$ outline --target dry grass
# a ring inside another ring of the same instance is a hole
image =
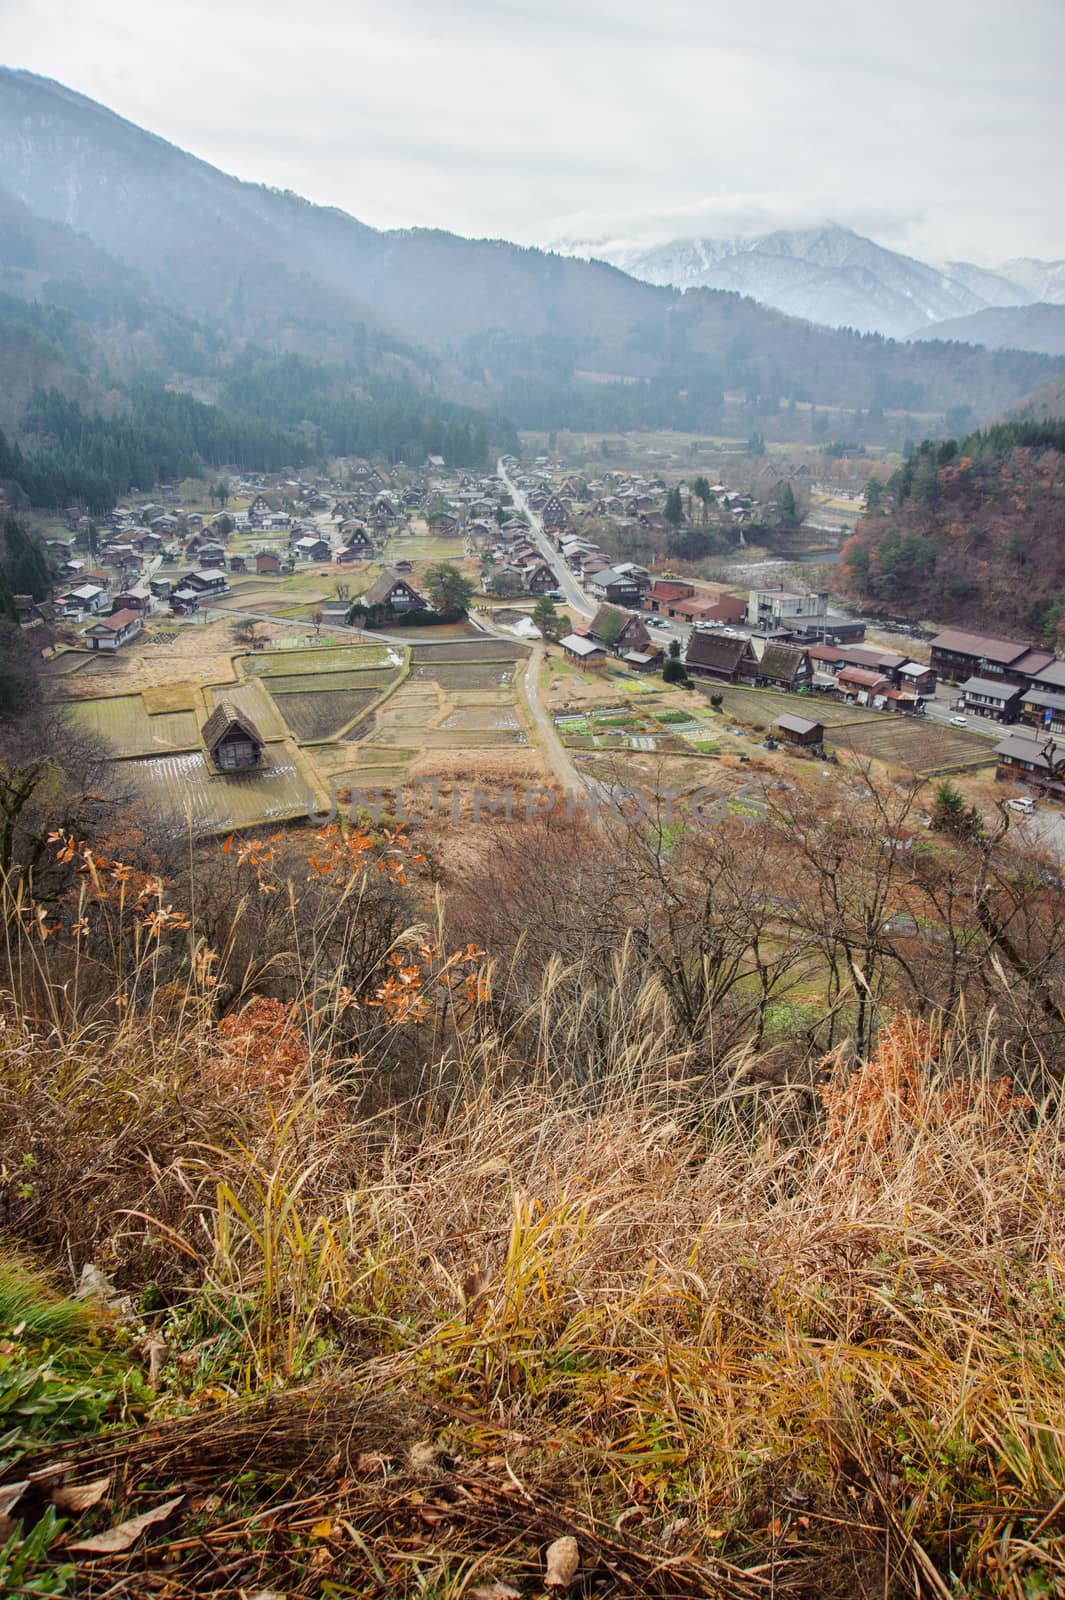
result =
[[[661,997],[649,987],[618,1005],[593,1074],[567,1064],[566,1028],[546,993],[524,1028],[503,1039],[484,1024],[452,1057],[426,1065],[409,1101],[361,1115],[310,1057],[284,1090],[211,1072],[218,1050],[206,1023],[63,1041],[8,1032],[0,1133],[9,1166],[34,1147],[37,1192],[14,1221],[25,1238],[101,1258],[123,1282],[171,1284],[165,1407],[193,1403],[193,1416],[73,1457],[84,1473],[118,1472],[124,1511],[178,1489],[191,1493],[177,1526],[137,1555],[90,1562],[79,1593],[141,1593],[168,1572],[179,1593],[233,1594],[252,1580],[310,1596],[324,1578],[350,1584],[367,1559],[379,1576],[366,1592],[416,1593],[429,1573],[457,1596],[480,1574],[528,1584],[546,1538],[571,1531],[610,1593],[1050,1595],[1065,1577],[1065,1326],[1061,1317],[1065,1182],[1061,1118],[1014,1102],[998,1084],[994,1040],[898,1024],[858,1076],[833,1071],[827,1121],[802,1115],[791,1091],[757,1105],[739,1086],[708,1099],[662,1049]],[[431,1440],[433,1451],[412,1469],[411,1440]],[[241,1401],[296,1384],[286,1399]]]

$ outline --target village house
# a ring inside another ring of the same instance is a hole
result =
[[[1021,694],[1020,719],[1025,725],[1053,732],[1065,732],[1065,694],[1033,688]]]
[[[572,633],[560,639],[559,643],[566,656],[581,664],[593,664],[605,660],[606,652],[602,644],[586,636]]]
[[[646,626],[638,615],[609,604],[600,606],[592,620],[582,631],[585,636],[601,644],[617,656],[626,651],[649,652],[651,641]]]
[[[114,598],[115,611],[126,609],[136,612],[143,617],[149,614],[152,608],[152,593],[148,583],[140,583],[129,587],[116,594]]]
[[[874,669],[859,667],[844,667],[837,676],[837,691],[839,698],[847,702],[860,704],[876,709],[885,709],[888,703],[888,696],[893,687],[890,679]]]
[[[56,598],[55,605],[57,614],[78,620],[83,616],[97,614],[105,608],[108,602],[107,592],[104,586],[90,583],[84,583],[74,587]]]
[[[1001,679],[1024,686],[1055,661],[1052,652],[1034,650],[1029,644],[947,628],[930,642],[930,664],[940,678],[960,683],[972,678]]]
[[[221,700],[207,719],[202,730],[203,741],[208,754],[217,771],[226,773],[251,771],[260,767],[264,748],[264,740],[249,717],[229,700]]]
[[[652,613],[673,616],[674,612],[671,608],[677,601],[695,598],[695,589],[692,584],[681,581],[656,580],[641,598],[641,604],[644,609]]]
[[[749,640],[745,638],[730,638],[718,633],[693,632],[689,639],[685,657],[685,665],[689,674],[733,683],[740,677],[753,678],[757,675],[758,663]]]
[[[293,552],[299,559],[310,561],[326,561],[330,559],[332,553],[329,544],[323,539],[309,534],[296,540],[292,546]]]
[[[608,566],[587,574],[587,587],[591,595],[617,605],[637,604],[639,600],[639,585],[633,577],[619,572],[612,567]]]
[[[82,635],[93,651],[116,651],[137,636],[143,628],[143,619],[137,611],[124,608],[105,618],[98,618]]]
[[[428,608],[428,602],[396,569],[385,569],[372,585],[360,598],[361,604],[368,608],[386,607],[395,612]]]
[[[183,574],[180,582],[182,588],[192,591],[202,596],[213,596],[228,593],[227,575],[224,570],[206,570],[196,569]]]
[[[256,572],[260,575],[276,575],[280,573],[281,567],[281,558],[276,552],[268,551],[259,551],[255,557]]]
[[[937,676],[933,669],[921,663],[907,660],[898,670],[898,683],[901,691],[915,699],[931,698],[935,696],[937,685]]]
[[[230,558],[229,565],[229,569],[231,573],[243,574],[248,572],[247,560],[245,556],[240,554],[235,554]]]
[[[1017,731],[1011,734],[995,748],[997,780],[1017,782],[1040,791],[1057,800],[1065,799],[1065,746],[1035,733]]]
[[[1008,681],[973,677],[966,680],[959,689],[962,709],[1003,723],[1011,723],[1017,720],[1020,708],[1022,689],[1019,685]]]
[[[446,538],[457,537],[461,531],[459,518],[449,513],[437,512],[428,518],[428,528],[431,535],[438,538]]]
[[[805,649],[788,643],[752,641],[752,649],[757,659],[756,681],[759,685],[779,688],[791,692],[806,688],[811,684],[813,675],[809,654]]]

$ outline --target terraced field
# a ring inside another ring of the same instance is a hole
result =
[[[901,770],[932,776],[952,771],[975,770],[994,764],[993,744],[981,735],[947,727],[919,718],[903,717],[858,706],[849,706],[822,696],[794,696],[783,692],[699,682],[703,694],[721,692],[724,715],[748,727],[768,728],[785,711],[820,721],[826,728],[826,745],[883,762]]]
[[[412,667],[410,677],[412,681],[434,681],[446,690],[465,691],[475,690],[508,689],[513,684],[517,663],[513,661],[501,661],[496,663],[440,664],[419,664]]]
[[[107,741],[116,756],[126,757],[145,756],[192,749],[200,745],[197,716],[191,711],[164,712],[149,716],[140,694],[128,694],[72,702],[65,711],[80,727]]]
[[[928,776],[987,767],[994,764],[994,744],[986,738],[918,719],[913,720],[881,715],[875,720],[826,729],[826,745],[884,762],[892,766]]]
[[[333,738],[360,717],[378,698],[379,690],[370,688],[363,690],[338,689],[291,691],[277,696],[276,705],[285,722],[299,740],[308,741]]]
[[[240,658],[242,668],[246,676],[287,676],[314,673],[382,668],[397,669],[402,666],[403,654],[399,647],[380,643],[354,643],[349,645],[264,651]]]
[[[264,767],[255,772],[222,775],[213,772],[201,750],[125,763],[122,776],[139,791],[153,811],[189,828],[197,835],[209,835],[306,814],[309,786],[288,745],[267,746]]]
[[[459,663],[521,661],[526,660],[530,652],[529,647],[519,642],[489,639],[457,640],[439,645],[416,643],[410,647],[412,665],[445,665]]]
[[[723,710],[731,718],[743,724],[759,723],[767,727],[783,713],[799,714],[821,722],[825,727],[855,723],[866,720],[898,721],[891,714],[871,711],[864,707],[849,706],[821,695],[794,695],[771,689],[758,689],[698,680],[697,687],[708,698],[713,693],[722,693]]]

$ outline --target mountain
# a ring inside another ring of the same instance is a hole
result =
[[[902,337],[921,322],[934,322],[980,309],[988,300],[950,274],[883,247],[848,228],[831,224],[817,228],[779,231],[752,238],[679,240],[641,252],[623,250],[618,264],[644,281],[686,289],[697,286],[736,291],[790,314],[815,322]]]
[[[1030,293],[1032,300],[1057,304],[1065,304],[1065,261],[1042,261],[1031,258],[1018,258],[1002,264],[1001,272]]]
[[[986,307],[999,307],[1028,305],[1040,297],[1001,271],[984,268],[964,261],[949,261],[944,269],[951,278],[964,286]]]
[[[186,343],[202,328],[237,353],[247,342],[337,364],[357,386],[391,379],[509,416],[518,425],[610,430],[642,426],[784,438],[810,438],[815,422],[842,436],[886,443],[939,428],[949,410],[965,405],[978,420],[998,415],[1065,370],[1064,364],[1033,355],[996,356],[933,344],[906,346],[878,337],[814,326],[732,292],[651,285],[604,263],[433,230],[376,230],[338,210],[229,176],[67,88],[30,74],[0,69],[0,174],[7,189],[49,235],[57,260],[79,235],[95,252],[76,281],[91,285],[106,277],[129,302],[127,324],[142,310],[152,326],[168,307],[187,322]],[[873,246],[845,229],[826,229],[788,251],[783,238],[761,254],[783,273],[831,269],[856,285]],[[899,286],[891,305],[909,330],[917,303],[928,316],[971,308],[935,289],[942,276],[914,264],[909,298]],[[52,296],[42,271],[38,293]]]
[[[1037,352],[1052,356],[1065,356],[1065,305],[1038,303],[1032,305],[992,307],[970,315],[942,322],[916,332],[913,338],[956,341],[985,346],[990,349],[1013,349]]]

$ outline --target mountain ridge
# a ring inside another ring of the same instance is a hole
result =
[[[289,192],[239,180],[52,81],[0,68],[0,169],[9,188],[39,218],[83,235],[185,316],[222,330],[238,349],[246,342],[346,364],[354,372],[401,366],[425,388],[461,402],[503,411],[520,426],[616,429],[631,426],[803,438],[811,423],[794,402],[838,408],[848,432],[863,424],[872,438],[898,442],[917,427],[927,431],[960,404],[989,419],[1053,380],[1062,368],[1045,357],[995,357],[818,327],[733,292],[650,285],[612,265],[498,240],[472,240],[438,229],[375,230],[335,207],[320,207]]]

